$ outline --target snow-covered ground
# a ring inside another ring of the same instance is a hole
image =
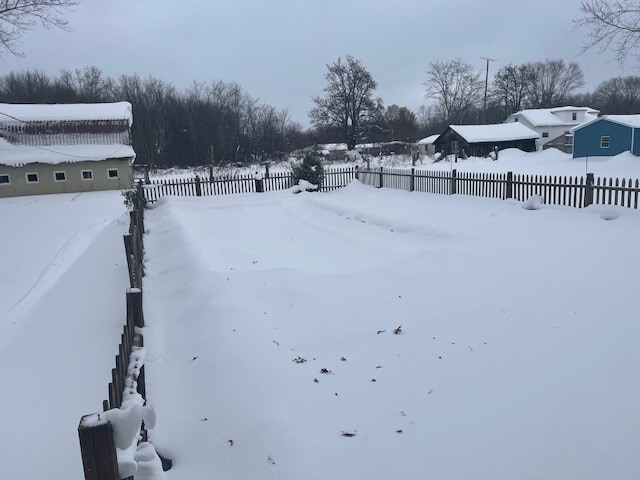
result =
[[[147,215],[145,302],[147,361],[147,397],[157,410],[157,427],[151,434],[158,450],[175,461],[168,479],[393,479],[636,479],[640,477],[640,357],[637,312],[640,230],[640,211],[596,206],[584,209],[544,206],[539,210],[524,210],[518,202],[368,188],[356,182],[343,190],[322,194],[281,192],[200,198],[164,198]]]
[[[0,239],[0,387],[0,478],[33,480],[84,478],[78,440],[77,426],[81,416],[101,410],[125,317],[125,292],[128,280],[122,236],[128,228],[128,216],[119,191],[7,198],[0,199],[0,215],[4,222]]]
[[[509,171],[522,174],[574,176],[584,176],[587,171],[597,176],[618,178],[640,178],[640,159],[627,152],[614,157],[591,157],[587,159],[573,159],[571,155],[554,149],[528,153],[515,149],[508,149],[500,152],[498,160],[494,161],[489,158],[471,157],[465,160],[434,162],[432,157],[422,156],[415,168],[438,171],[456,169],[462,172],[505,173]],[[192,178],[196,174],[206,178],[210,171],[205,167],[200,168],[186,169],[175,168],[155,171],[151,176],[152,179],[175,179]],[[371,157],[369,165],[373,168],[385,167],[398,168],[411,168],[410,156],[394,155],[381,157]],[[214,176],[251,174],[257,171],[264,172],[264,165],[250,165],[245,167],[221,167],[214,170]],[[293,158],[289,161],[270,165],[270,171],[274,172],[290,170],[291,163],[297,161]],[[326,167],[343,167],[364,166],[364,162],[356,163],[327,163]]]

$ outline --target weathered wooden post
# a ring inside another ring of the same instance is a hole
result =
[[[456,195],[457,179],[457,171],[458,170],[454,169],[451,172],[451,183],[450,194],[454,195],[455,193]]]
[[[381,165],[379,173],[379,188],[382,188],[384,186],[383,181],[383,168]]]
[[[262,177],[260,177],[256,176],[255,178],[254,176],[255,185],[255,189],[257,193],[263,193],[264,191],[264,182]]]
[[[507,172],[506,183],[506,187],[505,198],[513,198],[513,172],[509,171],[511,172]]]
[[[140,328],[144,327],[144,321],[142,303],[142,290],[139,288],[129,288],[126,293],[126,298],[127,318],[133,318],[133,325]]]
[[[133,238],[131,234],[123,235],[126,256],[130,283],[130,287],[133,288],[135,285],[135,270],[133,254]]]
[[[270,173],[269,169],[270,167],[269,162],[266,162],[265,165],[265,178],[269,178]]]
[[[195,178],[195,184],[196,196],[202,196],[201,183],[201,181],[198,175],[196,175]]]
[[[94,424],[96,416],[99,420],[100,414],[92,414],[83,416],[78,427],[79,440],[84,471],[85,480],[120,480],[120,475],[118,467],[116,451],[114,443],[112,425],[107,421]]]
[[[356,180],[359,180],[359,168],[356,164],[354,172],[354,176]]]
[[[410,186],[409,191],[412,192],[414,191],[415,187],[415,167],[412,166],[411,170],[410,179]]]
[[[145,164],[144,169],[144,183],[148,185],[150,182],[149,166]]]
[[[584,208],[592,204],[593,204],[594,192],[594,173],[587,173],[586,178],[585,188],[584,201]]]

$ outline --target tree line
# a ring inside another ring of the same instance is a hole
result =
[[[62,103],[128,101],[133,104],[134,124],[132,129],[133,145],[140,163],[155,166],[224,165],[277,159],[314,144],[345,142],[351,150],[357,144],[395,141],[414,142],[423,136],[443,131],[450,124],[500,123],[510,114],[525,108],[542,108],[566,105],[589,106],[607,114],[640,113],[640,76],[616,77],[601,83],[593,92],[575,93],[585,82],[580,65],[559,60],[547,60],[500,67],[486,84],[483,73],[461,59],[431,62],[427,70],[424,85],[427,104],[415,112],[406,107],[393,104],[385,107],[382,99],[374,95],[378,84],[360,60],[347,56],[328,65],[325,77],[327,85],[321,94],[313,97],[314,107],[310,112],[311,128],[304,129],[290,117],[288,111],[262,103],[235,83],[222,81],[196,82],[182,92],[170,84],[154,77],[142,78],[137,75],[123,75],[116,79],[105,76],[98,67],[92,66],[51,76],[36,70],[12,72],[0,78],[0,103]]]

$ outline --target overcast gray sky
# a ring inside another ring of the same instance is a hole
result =
[[[0,73],[35,68],[56,76],[59,70],[95,65],[109,77],[137,73],[144,77],[151,75],[185,89],[194,81],[222,80],[238,82],[249,94],[277,108],[288,108],[292,118],[306,126],[313,96],[320,93],[325,85],[326,64],[348,54],[360,59],[379,84],[377,92],[387,106],[394,103],[416,111],[425,102],[423,81],[429,62],[460,57],[484,72],[484,56],[498,59],[490,65],[490,74],[505,64],[548,59],[561,59],[579,62],[585,74],[586,90],[593,90],[600,82],[617,75],[635,73],[623,70],[609,56],[590,52],[580,55],[586,32],[572,30],[572,19],[579,16],[579,0],[437,0],[215,0],[85,0],[67,16],[72,32],[38,29],[23,36],[24,58],[0,58]]]

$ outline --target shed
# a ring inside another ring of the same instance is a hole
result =
[[[43,105],[11,104],[0,104],[0,197],[41,194],[80,192],[96,190],[127,189],[132,187],[132,163],[135,158],[135,153],[131,145],[132,106],[127,102],[96,104],[47,104]]]
[[[500,150],[508,148],[516,148],[528,152],[536,151],[536,141],[540,135],[526,126],[517,123],[508,123],[484,125],[450,125],[438,138],[435,142],[436,151],[443,151],[447,154],[453,153],[455,144],[452,142],[457,142],[458,152],[471,156],[482,157],[486,156],[497,147]]]
[[[576,127],[572,129],[573,137],[573,158],[582,158],[590,156],[614,156],[629,150],[633,155],[640,156],[640,114],[633,115],[606,115]]]
[[[439,136],[439,134],[435,134],[422,139],[417,142],[418,150],[421,155],[434,155],[436,150],[435,149],[435,143]]]

